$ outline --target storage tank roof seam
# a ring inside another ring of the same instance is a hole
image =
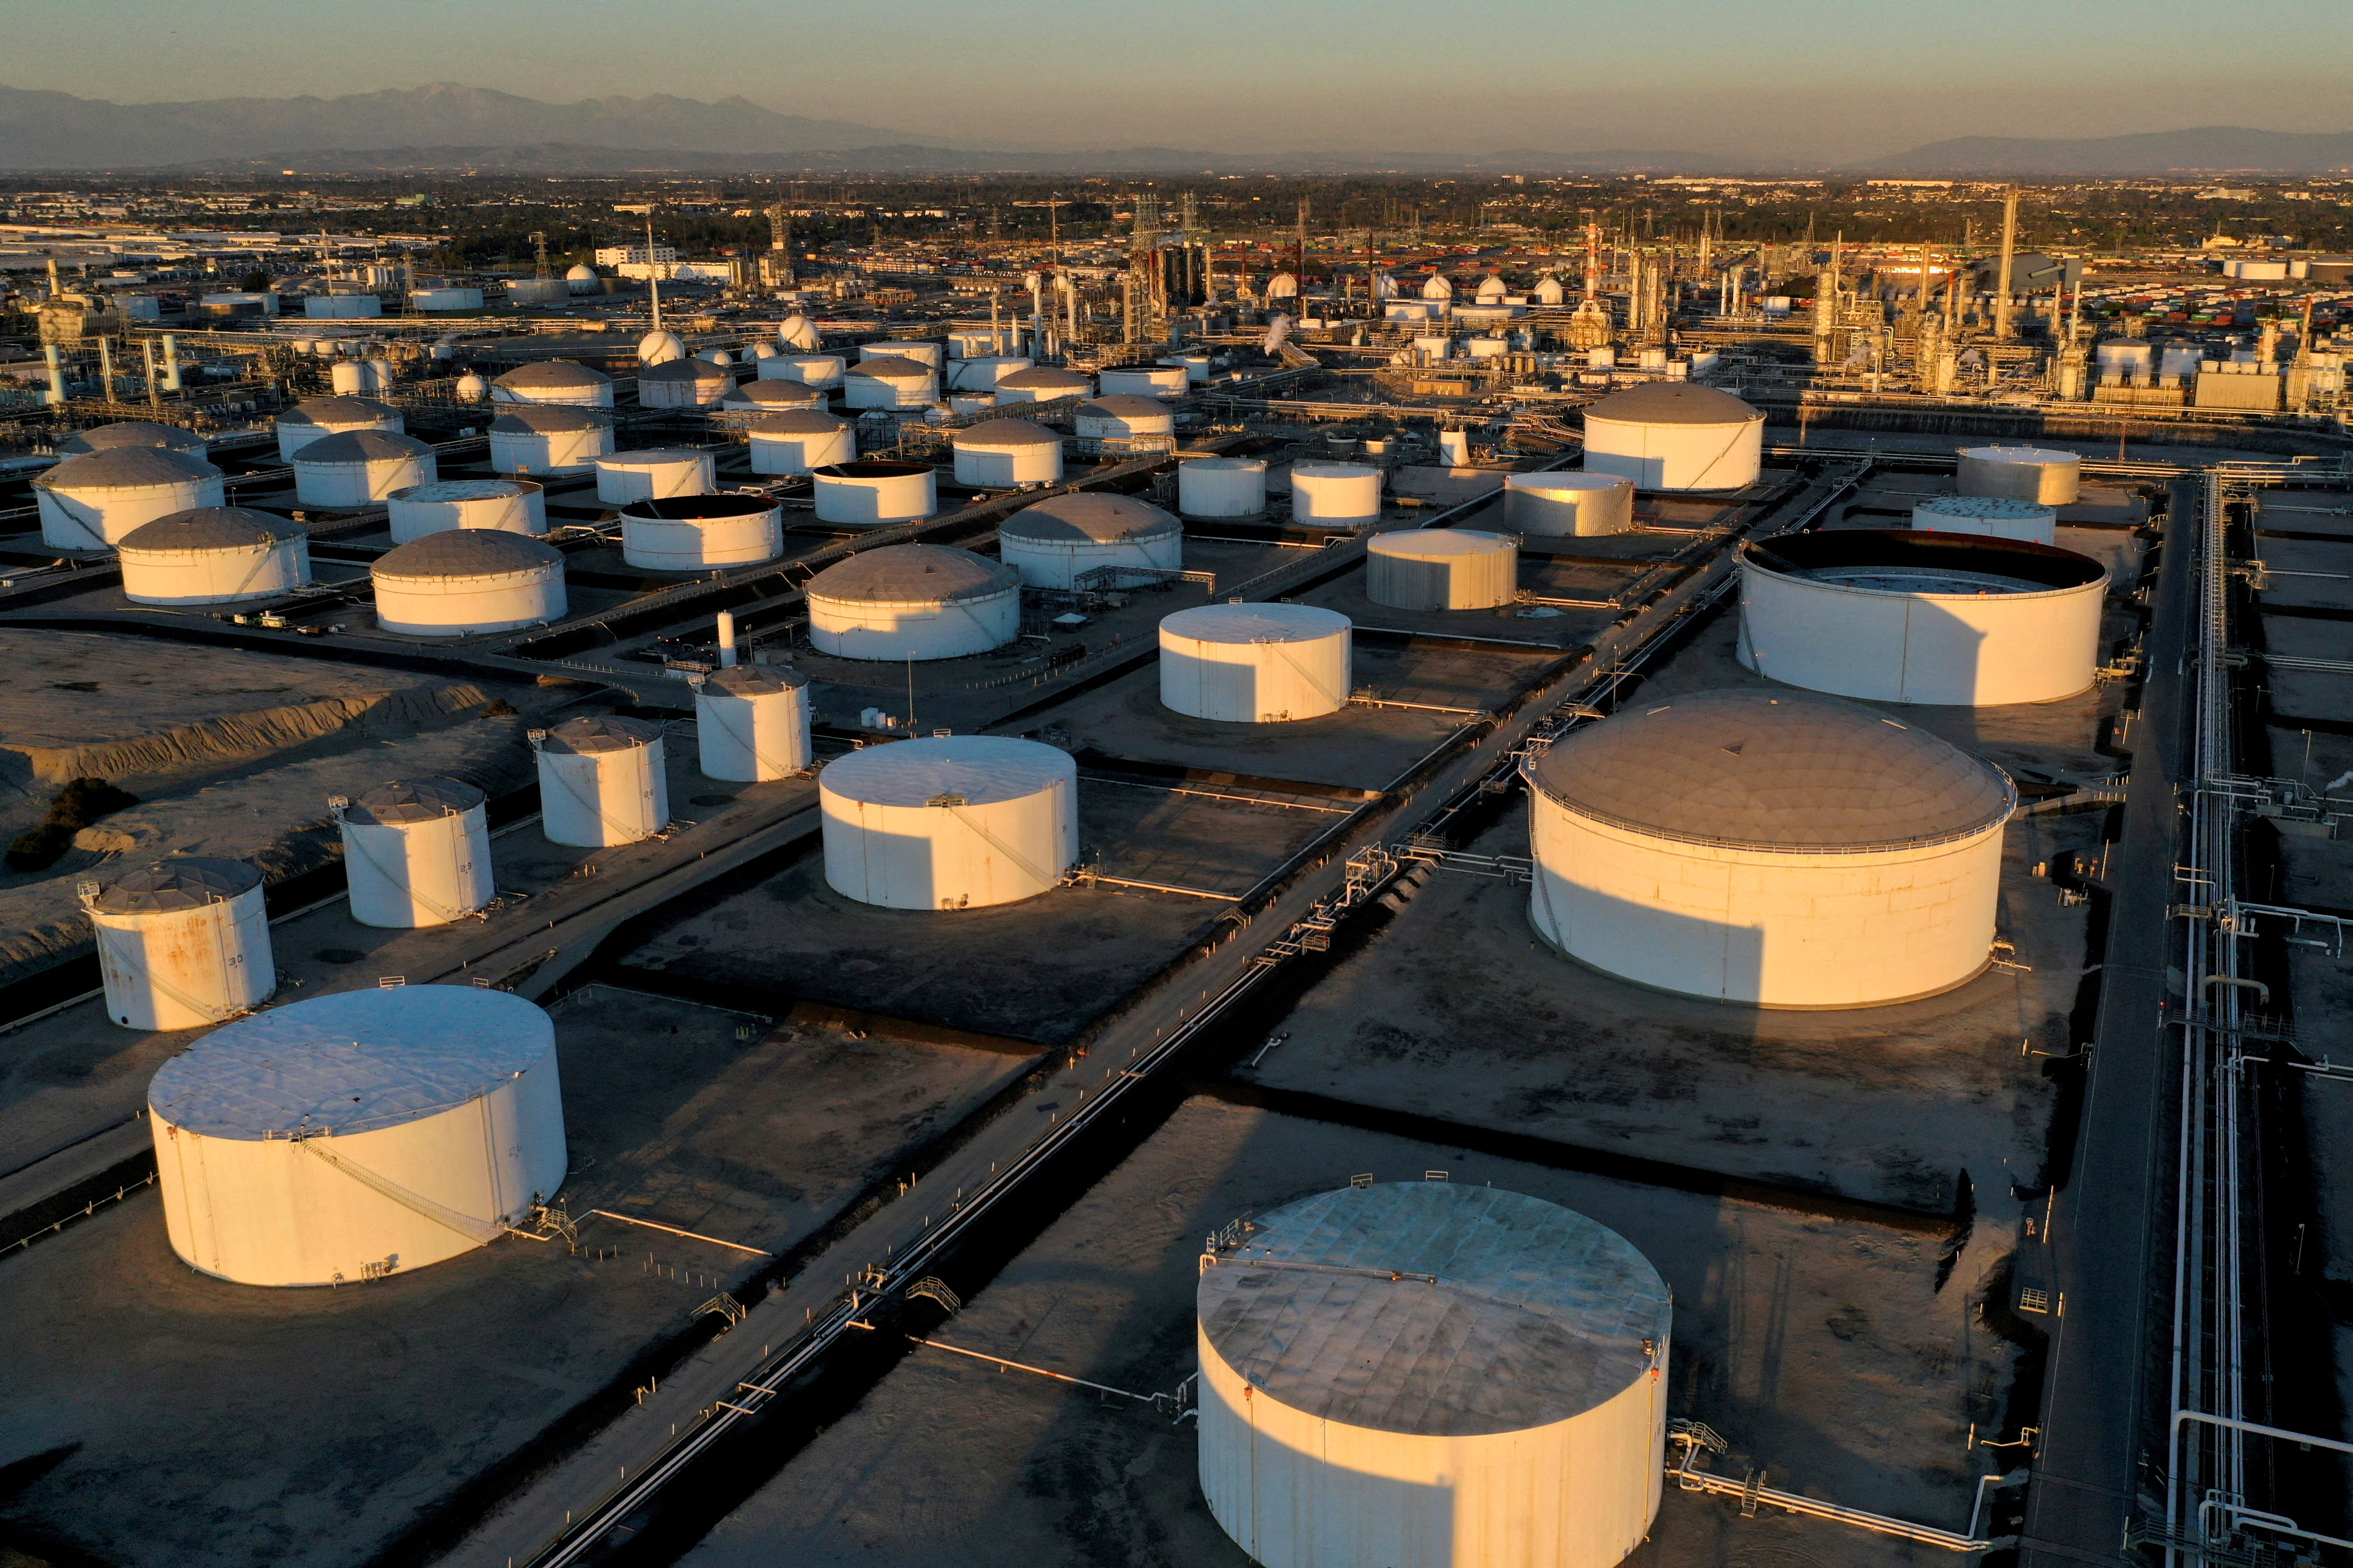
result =
[[[556,434],[611,426],[613,417],[584,408],[524,405],[507,405],[488,427],[495,434]]]
[[[378,430],[355,430],[331,435],[305,446],[290,460],[291,464],[349,464],[432,455],[431,446],[404,435]]]
[[[1183,525],[1176,516],[1153,504],[1130,497],[1092,492],[1076,492],[1050,497],[1017,510],[999,523],[999,537],[1036,542],[1113,542],[1180,534]]]
[[[430,579],[489,575],[561,566],[563,552],[536,539],[501,529],[454,529],[437,531],[390,550],[372,565],[372,576],[399,579]]]
[[[396,408],[378,401],[357,396],[328,396],[306,400],[277,416],[277,422],[282,424],[311,425],[377,423],[399,417]]]
[[[123,421],[85,429],[58,442],[56,449],[62,456],[71,456],[122,447],[157,447],[199,455],[209,448],[206,437],[191,430],[149,421]]]
[[[46,471],[32,482],[37,488],[66,491],[111,488],[128,489],[183,484],[195,480],[222,477],[223,471],[207,461],[166,448],[152,447],[113,447],[68,458]]]
[[[904,604],[972,599],[1013,590],[1019,584],[1017,574],[1000,563],[954,547],[905,543],[858,552],[818,574],[805,588],[806,597]]]
[[[396,781],[379,785],[356,797],[345,810],[343,820],[365,826],[396,826],[435,820],[469,811],[486,803],[485,792],[471,784],[454,779],[434,777],[409,781]]]
[[[864,748],[829,763],[819,775],[825,789],[844,798],[881,806],[923,807],[944,795],[961,795],[967,806],[984,806],[1025,799],[1072,779],[1076,766],[1068,754],[1042,742],[992,736],[952,736],[893,742]]]
[[[97,911],[111,914],[161,913],[199,908],[248,891],[262,883],[262,873],[245,862],[206,857],[186,857],[163,860],[137,869],[102,889],[92,903]]]
[[[1741,399],[1715,388],[1685,383],[1657,382],[1629,388],[1601,398],[1585,409],[1586,418],[1629,424],[1742,425],[1763,422],[1765,415]]]
[[[659,731],[650,724],[625,718],[584,716],[559,724],[543,737],[540,749],[558,754],[594,754],[624,752],[648,745],[659,738]]]
[[[232,507],[190,509],[159,517],[132,531],[118,542],[119,552],[130,552],[245,548],[306,537],[307,531],[290,521],[269,513]]]

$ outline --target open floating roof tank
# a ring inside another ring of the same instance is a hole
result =
[[[438,462],[432,447],[406,436],[370,430],[331,436],[303,447],[291,461],[298,500],[306,506],[337,509],[362,509],[385,500],[396,491],[438,481]]]
[[[1175,433],[1175,414],[1168,405],[1155,397],[1123,394],[1103,396],[1082,405],[1073,416],[1073,432],[1082,438],[1128,439],[1142,437],[1170,437]]]
[[[1055,483],[1063,474],[1061,437],[1052,430],[1029,420],[1006,418],[991,420],[951,432],[955,479],[957,483],[987,488],[1003,488]]]
[[[995,386],[1001,405],[1034,402],[1051,402],[1073,396],[1092,396],[1095,384],[1084,375],[1056,367],[1037,367],[999,377]]]
[[[1292,465],[1293,513],[1294,521],[1352,528],[1377,521],[1380,517],[1383,474],[1379,468],[1356,464],[1322,461],[1300,461]]]
[[[1366,592],[1374,603],[1392,607],[1427,611],[1494,608],[1515,601],[1518,594],[1517,542],[1513,536],[1471,530],[1435,529],[1395,531],[1374,536],[1368,544]]]
[[[1672,1299],[1658,1271],[1623,1237],[1571,1209],[1498,1188],[1427,1182],[1366,1185],[1311,1196],[1254,1218],[1238,1246],[1204,1256],[1197,1289],[1199,1483],[1213,1517],[1251,1560],[1269,1568],[1613,1568],[1642,1544],[1661,1505]]]
[[[501,474],[561,475],[593,472],[598,458],[613,451],[611,417],[585,407],[507,405],[489,426],[490,466]]]
[[[831,762],[819,774],[826,879],[836,891],[861,902],[896,909],[951,910],[1008,903],[1055,889],[1078,858],[1075,763],[1069,753],[1040,742],[993,736],[946,736],[869,747]]]
[[[164,605],[222,604],[275,597],[308,584],[311,580],[307,532],[299,525],[273,514],[236,508],[210,506],[171,514],[133,529],[118,545],[124,595],[133,603]]]
[[[2030,501],[2042,506],[2060,507],[2076,503],[2080,491],[2081,456],[2067,450],[1997,446],[1961,449],[1957,470],[1957,488],[1962,496],[1997,497]]]
[[[1159,622],[1161,700],[1168,709],[1195,718],[1240,723],[1291,721],[1335,712],[1345,706],[1350,689],[1351,621],[1336,612],[1302,604],[1215,604],[1176,612]]]
[[[261,872],[241,861],[182,856],[130,871],[111,883],[81,883],[82,903],[92,922],[108,1017],[117,1025],[145,1031],[170,1031],[214,1026],[259,1005],[277,988]]]
[[[1633,530],[1634,482],[1618,474],[1554,470],[1508,476],[1504,482],[1504,525],[1524,536],[1588,537],[1622,533]]]
[[[821,467],[848,464],[856,461],[856,428],[844,419],[814,408],[756,415],[744,422],[751,471],[761,476],[806,475]]]
[[[883,459],[849,460],[812,468],[815,517],[818,521],[848,527],[886,526],[930,516],[937,510],[937,471],[930,464]]]
[[[598,500],[607,505],[621,506],[645,500],[702,495],[712,489],[715,474],[714,458],[709,452],[686,449],[649,449],[609,453],[596,459]]]
[[[1932,498],[1915,505],[1910,526],[1916,531],[1997,537],[2050,546],[2055,545],[2056,509],[2032,501],[2001,497],[1956,495]]]
[[[1011,642],[1018,633],[1020,584],[1014,571],[998,563],[956,548],[904,543],[859,552],[820,573],[807,584],[811,644],[821,652],[853,658],[902,661],[948,658],[989,651]]]
[[[56,449],[61,458],[121,447],[155,447],[175,451],[199,458],[206,458],[209,447],[206,437],[186,428],[148,421],[123,421],[83,429],[56,442]]]
[[[807,769],[812,764],[811,714],[806,677],[791,669],[739,666],[722,669],[695,684],[695,703],[700,770],[707,778],[752,782],[779,780]]]
[[[1178,468],[1178,510],[1183,517],[1208,520],[1257,518],[1266,513],[1266,464],[1262,459],[1240,458],[1206,458],[1183,459]]]
[[[492,858],[486,827],[486,796],[480,789],[455,779],[430,777],[380,785],[350,801],[329,802],[341,826],[351,915],[361,925],[391,929],[422,928],[449,923],[484,908],[495,894]]]
[[[1532,923],[1545,939],[1593,968],[1657,989],[1766,1007],[1864,1007],[1935,994],[1968,982],[1987,967],[1995,933],[2004,830],[2017,796],[2001,771],[1925,731],[1845,701],[1793,692],[1721,690],[1640,705],[1567,736],[1525,767],[1531,786]]]
[[[697,408],[716,405],[734,385],[733,374],[727,368],[697,357],[674,360],[640,369],[637,378],[638,405],[648,408]]]
[[[233,1283],[274,1287],[331,1286],[381,1278],[451,1258],[497,1239],[562,1187],[568,1165],[553,1023],[537,1005],[498,989],[452,984],[353,991],[301,1000],[219,1028],[159,1069],[147,1094],[167,1234],[174,1253],[198,1271]]]
[[[437,531],[387,552],[371,568],[377,624],[381,630],[420,637],[456,637],[516,629],[559,619],[566,609],[563,553],[543,541],[500,530],[467,529]]]
[[[771,560],[782,553],[781,512],[776,500],[755,494],[701,494],[635,500],[620,511],[625,563],[635,567],[664,571],[702,571]]]
[[[999,526],[1000,559],[1030,587],[1067,590],[1078,587],[1078,578],[1105,568],[1137,569],[1148,573],[1181,571],[1183,552],[1182,525],[1178,519],[1156,506],[1133,497],[1096,492],[1082,492],[1050,496],[1009,515]],[[1092,585],[1115,588],[1120,584],[1114,579]]]
[[[757,370],[758,379],[793,382],[821,389],[841,386],[844,377],[846,362],[839,355],[806,353],[787,349],[772,357],[759,361]]]
[[[491,399],[498,403],[610,408],[614,400],[613,380],[600,371],[566,360],[551,360],[524,365],[501,375],[491,383]]]
[[[200,458],[158,447],[116,447],[66,458],[32,480],[43,545],[58,549],[96,551],[112,548],[134,530],[159,518],[199,508],[219,508],[225,504],[223,471]]]
[[[2021,541],[1911,531],[1841,530],[1786,535],[1741,546],[1741,662],[1777,681],[1842,696],[1897,702],[1980,707],[2054,700],[2087,689],[2094,681],[2109,574],[2090,557]]]
[[[581,717],[533,735],[541,789],[543,835],[551,843],[601,847],[638,842],[662,830],[670,817],[661,731],[650,724],[617,717]]]
[[[1136,395],[1160,399],[1182,398],[1187,389],[1187,378],[1183,366],[1153,364],[1105,368],[1099,374],[1098,385],[1102,395]]]
[[[1585,410],[1586,471],[1623,476],[1640,489],[1654,490],[1713,490],[1738,489],[1756,482],[1760,471],[1765,415],[1737,397],[1701,384],[1661,382],[1632,387],[1599,399]]]
[[[925,407],[937,399],[937,376],[933,368],[919,362],[899,357],[866,359],[846,369],[843,384],[845,404],[850,408],[886,410]]]
[[[456,529],[492,529],[535,536],[546,532],[543,488],[534,482],[506,479],[462,479],[439,481],[396,491],[387,499],[390,533],[396,544],[406,543],[431,533]]]

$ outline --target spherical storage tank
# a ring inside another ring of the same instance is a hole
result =
[[[715,472],[714,459],[710,452],[686,449],[649,449],[610,453],[595,459],[597,479],[597,499],[605,504],[618,506],[642,500],[705,494],[712,488]]]
[[[717,404],[733,387],[733,378],[727,369],[698,358],[685,358],[641,368],[637,377],[638,404],[644,407],[707,407]]]
[[[506,992],[469,985],[422,985],[354,991],[309,998],[220,1028],[156,1072],[148,1098],[167,1232],[174,1252],[198,1271],[235,1283],[290,1288],[360,1282],[442,1261],[493,1241],[561,1188],[568,1165],[553,1025],[540,1006]]]
[[[700,771],[709,778],[734,781],[769,781],[790,776],[808,767],[813,757],[807,677],[788,669],[739,666],[719,670],[694,687]]]
[[[862,361],[846,370],[843,381],[845,404],[851,408],[882,410],[923,407],[937,399],[937,374],[929,366],[906,358],[884,357]]]
[[[1517,542],[1513,536],[1460,528],[1394,531],[1375,536],[1369,543],[1366,563],[1366,595],[1374,603],[1392,607],[1419,610],[1490,609],[1515,601],[1517,595]]]
[[[675,333],[666,330],[657,330],[642,334],[636,350],[642,368],[681,361],[689,357],[683,341]]]
[[[405,436],[370,430],[331,436],[304,447],[292,459],[297,498],[303,505],[333,508],[363,508],[386,500],[396,491],[438,480],[438,461],[431,447]]]
[[[1183,397],[1187,387],[1187,376],[1183,366],[1154,364],[1105,368],[1099,374],[1098,384],[1101,394],[1106,396],[1119,395],[1169,399]]]
[[[491,384],[491,399],[498,403],[598,407],[611,407],[614,398],[612,378],[590,367],[569,361],[554,360],[526,364],[496,378]]]
[[[1079,576],[1104,568],[1136,568],[1155,573],[1182,570],[1183,538],[1180,520],[1158,507],[1133,497],[1095,492],[1080,492],[1050,496],[1011,514],[999,525],[1000,558],[1029,587],[1068,590],[1076,587]]]
[[[1524,536],[1591,537],[1628,532],[1633,528],[1634,482],[1621,475],[1608,473],[1554,470],[1508,476],[1504,482],[1504,525]]]
[[[1205,605],[1168,616],[1158,624],[1161,700],[1169,709],[1196,718],[1235,722],[1268,722],[1305,720],[1345,708],[1350,692],[1351,621],[1336,612],[1299,604]]]
[[[277,986],[260,871],[242,862],[209,858],[173,858],[131,872],[110,885],[82,884],[82,900],[93,926],[108,1016],[116,1024],[140,1030],[178,1030],[215,1025],[259,1005]]]
[[[2014,539],[2047,546],[2055,545],[2056,509],[2028,500],[2001,497],[1957,495],[1933,498],[1915,505],[1910,524],[1915,530]]]
[[[489,425],[490,458],[492,470],[505,474],[573,474],[593,472],[597,458],[613,451],[612,426],[608,417],[586,408],[509,405]]]
[[[455,637],[514,629],[560,619],[566,608],[562,552],[540,540],[500,530],[465,529],[437,531],[387,552],[371,568],[377,624],[385,631],[423,637]]]
[[[1236,458],[1187,458],[1178,468],[1178,510],[1182,516],[1199,519],[1248,518],[1261,516],[1266,510],[1266,464],[1262,459]]]
[[[1723,689],[1635,708],[1569,735],[1525,766],[1532,796],[1532,921],[1539,934],[1577,961],[1656,989],[1770,1008],[1865,1007],[1936,994],[1965,983],[1987,967],[1995,930],[2004,828],[2017,796],[2004,773],[1922,730],[1846,702],[1805,693]]]
[[[1238,1246],[1205,1256],[1197,1288],[1199,1483],[1214,1518],[1255,1563],[1279,1568],[1613,1568],[1642,1543],[1661,1505],[1672,1296],[1655,1268],[1628,1241],[1586,1216],[1542,1200],[1493,1187],[1424,1182],[1373,1184],[1319,1194],[1257,1216]]]
[[[1076,765],[1071,754],[1040,742],[993,736],[945,736],[868,747],[830,763],[819,775],[826,878],[830,887],[849,899],[888,908],[943,910],[1008,903],[1052,889],[1077,860]]]
[[[623,508],[620,513],[625,563],[637,568],[669,571],[700,571],[774,559],[782,552],[780,507],[773,499],[750,494],[698,494],[638,500]]]
[[[788,350],[757,363],[758,379],[794,382],[821,389],[842,385],[846,366],[841,356],[792,352]]]
[[[853,462],[856,458],[855,427],[841,418],[813,408],[760,415],[746,421],[744,426],[749,450],[749,466],[754,473],[771,476],[808,474],[818,468]]]
[[[957,483],[981,487],[1000,487],[1053,483],[1060,479],[1063,470],[1061,437],[1032,420],[994,419],[953,432],[954,476]]]
[[[443,480],[395,491],[387,500],[391,537],[396,544],[406,543],[431,533],[456,529],[494,529],[535,536],[546,532],[543,488],[533,482],[503,479]]]
[[[58,441],[55,449],[63,458],[118,447],[160,447],[203,458],[209,452],[206,437],[186,428],[147,421],[122,421],[80,430]]]
[[[1961,495],[2017,499],[2053,507],[2075,504],[2080,495],[2081,455],[2063,450],[2012,447],[1966,448],[1959,453],[1956,486]]]
[[[999,377],[995,386],[1001,405],[1034,402],[1051,402],[1072,396],[1091,396],[1095,385],[1087,376],[1056,367],[1038,367]]]
[[[223,471],[204,459],[160,447],[117,447],[70,458],[46,470],[32,481],[44,545],[68,550],[104,550],[115,545],[134,530],[159,518],[195,509],[221,507],[225,502]]]
[[[132,530],[117,545],[124,595],[133,603],[159,605],[223,604],[277,596],[308,584],[311,581],[307,533],[301,527],[272,514],[237,508],[208,507],[170,514]]]
[[[341,826],[352,918],[362,925],[393,930],[448,924],[484,907],[495,894],[492,860],[486,826],[486,796],[480,788],[451,778],[426,778],[383,784],[348,802],[338,797],[329,803]]]
[[[1755,482],[1760,471],[1764,415],[1739,398],[1710,387],[1685,383],[1659,382],[1637,386],[1603,397],[1585,410],[1586,471],[1622,476],[1642,489],[1704,490],[1737,489]]]
[[[1293,464],[1291,471],[1293,521],[1351,527],[1378,520],[1383,475],[1378,468],[1349,463],[1305,461]]]
[[[582,847],[610,847],[638,842],[664,828],[670,817],[661,731],[650,724],[615,717],[582,717],[533,735],[541,788],[543,834],[550,842]]]
[[[819,573],[806,587],[812,645],[821,652],[849,658],[902,661],[954,658],[988,651],[1014,640],[1019,626],[1019,578],[1003,564],[955,548],[906,543],[861,552]]]
[[[1843,696],[1906,703],[1986,706],[2053,700],[2086,689],[2095,679],[2108,574],[2099,563],[2083,555],[2021,541],[1911,531],[1841,530],[1788,535],[1741,547],[1742,619],[1741,662],[1775,680]]]
[[[589,295],[603,292],[603,280],[588,264],[582,263],[574,265],[567,269],[564,279],[569,291],[572,295]]]
[[[1172,437],[1175,430],[1175,413],[1167,405],[1156,398],[1132,395],[1116,395],[1101,397],[1080,405],[1073,417],[1074,433],[1082,438],[1127,439],[1141,437]]]
[[[812,468],[815,515],[820,522],[860,527],[887,525],[928,517],[936,510],[937,471],[927,463],[873,459],[843,461]]]

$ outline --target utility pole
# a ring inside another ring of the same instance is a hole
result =
[[[1997,286],[1995,335],[1998,341],[2009,341],[2012,334],[2012,305],[2011,299],[2018,207],[2018,189],[2014,184],[2005,187],[2003,230]]]

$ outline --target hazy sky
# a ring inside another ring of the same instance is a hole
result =
[[[2095,135],[2218,123],[2310,131],[2353,130],[2353,7],[2345,0],[1478,0],[1453,5],[1397,0],[20,0],[1,7],[0,82],[120,100],[341,94],[451,80],[553,100],[665,92],[708,100],[736,94],[784,111],[995,145],[1169,145],[1219,150],[1683,149],[1805,158],[1867,155],[1956,134]]]

